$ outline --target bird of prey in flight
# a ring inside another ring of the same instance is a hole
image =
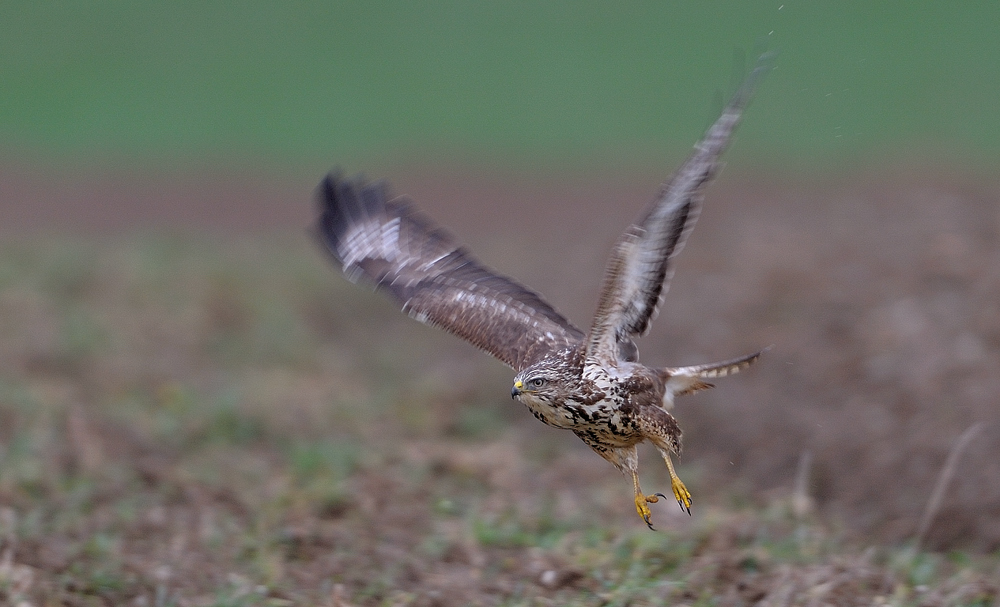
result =
[[[588,333],[580,330],[532,290],[484,266],[448,234],[400,199],[391,199],[384,183],[345,179],[332,172],[320,184],[317,194],[320,210],[318,235],[338,266],[352,282],[364,282],[389,295],[411,317],[461,337],[510,366],[516,373],[510,395],[546,425],[571,430],[607,461],[632,478],[636,511],[652,530],[648,504],[657,502],[663,493],[644,494],[639,486],[637,445],[648,439],[662,455],[670,476],[672,493],[682,509],[690,513],[691,495],[676,473],[670,456],[681,452],[681,431],[670,411],[675,397],[712,387],[705,381],[738,372],[758,360],[763,351],[726,361],[693,366],[652,368],[639,363],[635,339],[647,333],[672,276],[675,256],[680,252],[699,214],[705,186],[717,171],[720,159],[757,83],[771,67],[766,55],[749,75],[686,160],[666,183],[640,220],[625,231],[610,254],[596,311]]]

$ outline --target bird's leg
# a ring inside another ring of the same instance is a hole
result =
[[[673,493],[682,510],[686,511],[690,516],[690,507],[692,502],[690,493],[684,484],[677,475],[669,455],[666,451],[661,450],[662,457],[666,463],[671,480],[671,485]]]
[[[672,492],[680,507],[690,515],[691,495],[676,473],[670,455],[672,453],[680,453],[680,431],[674,418],[663,409],[650,407],[644,413],[640,419],[641,429],[645,438],[651,441],[660,453],[666,464],[670,476]]]
[[[629,471],[633,480],[635,495],[635,505],[637,511],[649,528],[651,530],[655,530],[651,523],[651,512],[646,503],[657,503],[661,494],[644,495],[640,488],[637,471],[633,469]]]
[[[634,486],[636,511],[651,530],[655,530],[651,522],[651,512],[647,504],[658,502],[660,497],[667,498],[662,493],[658,493],[646,496],[641,490],[638,477],[638,454],[636,446],[626,447],[609,447],[596,441],[585,434],[578,433],[577,435],[596,452],[612,464],[623,473],[631,476]]]

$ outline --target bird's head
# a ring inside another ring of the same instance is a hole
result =
[[[511,397],[529,406],[536,403],[541,404],[556,404],[565,392],[561,383],[560,376],[556,369],[543,365],[534,365],[521,371],[515,376],[511,393]]]

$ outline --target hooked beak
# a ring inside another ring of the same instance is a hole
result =
[[[511,398],[516,399],[520,394],[524,384],[520,381],[516,381],[513,386],[511,390]]]

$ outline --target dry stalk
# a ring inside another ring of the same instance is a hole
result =
[[[927,504],[918,528],[915,541],[915,547],[919,550],[925,539],[930,526],[942,504],[945,492],[956,470],[958,461],[968,444],[980,430],[983,422],[977,422],[965,430],[958,438],[950,451]]]
[[[799,461],[796,476],[794,492],[792,498],[792,509],[795,516],[800,519],[804,518],[811,513],[813,505],[812,500],[809,494],[809,482],[812,460],[812,454],[810,450],[804,450],[801,455]]]

